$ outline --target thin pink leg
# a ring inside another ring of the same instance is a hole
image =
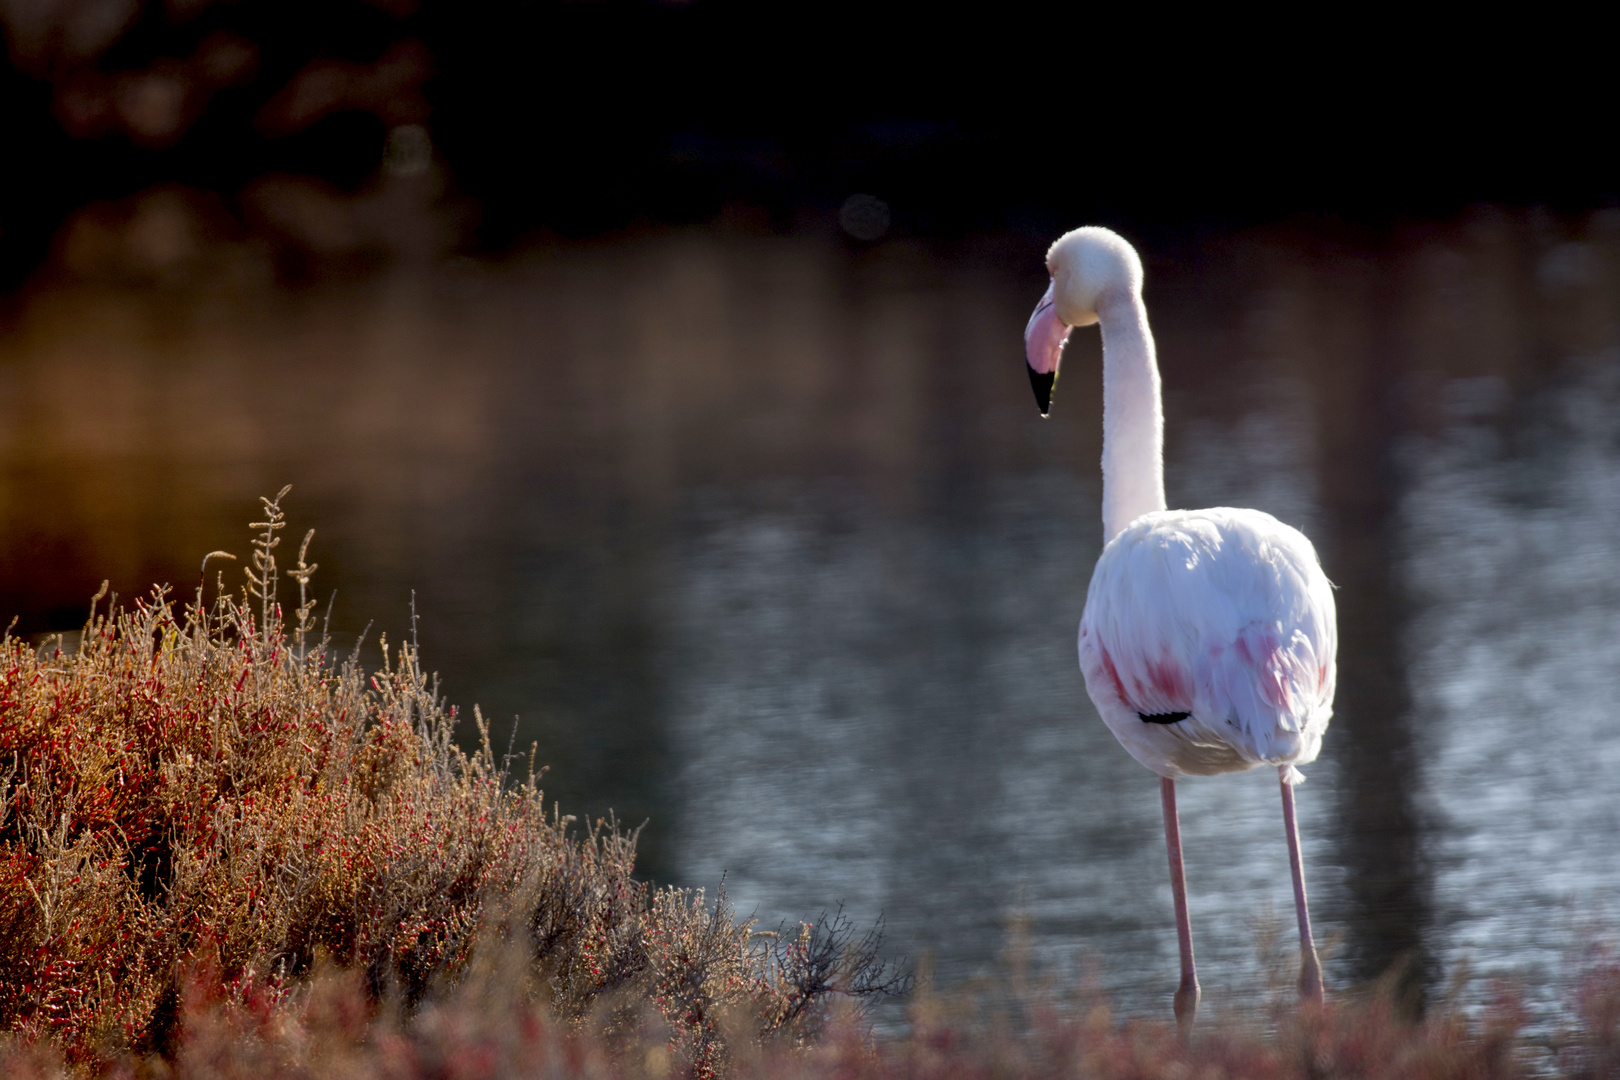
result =
[[[1188,910],[1174,780],[1161,777],[1161,797],[1176,918],[1181,967],[1181,981],[1174,998],[1174,1013],[1183,1035],[1189,1031],[1194,1021],[1200,997],[1200,990],[1195,971],[1191,931]]]
[[[1308,912],[1301,853],[1296,822],[1293,789],[1286,779],[1288,766],[1284,766],[1279,771],[1283,778],[1280,785],[1299,927],[1302,968],[1299,983],[1299,991],[1303,1000],[1321,1003],[1324,997],[1322,973],[1315,947]]]

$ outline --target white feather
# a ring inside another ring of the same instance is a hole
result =
[[[1103,521],[1107,542],[1095,568],[1079,630],[1079,658],[1089,694],[1109,729],[1132,756],[1159,775],[1183,976],[1173,1003],[1184,1037],[1197,1011],[1198,995],[1173,782],[1183,776],[1239,771],[1268,763],[1278,768],[1301,940],[1301,996],[1322,1002],[1321,970],[1310,929],[1292,788],[1304,779],[1296,766],[1315,760],[1331,716],[1336,674],[1336,623],[1332,589],[1304,535],[1261,511],[1225,508],[1167,511],[1163,485],[1163,424],[1156,354],[1142,298],[1142,264],[1128,242],[1106,229],[1087,227],[1064,234],[1047,253],[1052,283],[1025,340],[1032,373],[1054,372],[1069,327],[1099,322],[1104,346]],[[1044,413],[1049,403],[1038,380],[1035,393]]]
[[[1105,228],[1085,227],[1063,235],[1048,251],[1052,305],[1066,325],[1100,323],[1104,348],[1103,519],[1108,543],[1095,568],[1080,629],[1079,654],[1088,692],[1111,731],[1136,759],[1162,776],[1203,775],[1276,764],[1290,783],[1303,779],[1294,766],[1315,760],[1330,716],[1336,676],[1336,629],[1332,592],[1311,544],[1302,534],[1261,511],[1223,508],[1167,512],[1163,484],[1163,425],[1156,351],[1142,300],[1142,264],[1128,242]],[[1189,716],[1173,723],[1144,720],[1179,713]]]
[[[1133,757],[1162,776],[1203,775],[1247,769],[1262,764],[1295,766],[1315,760],[1330,717],[1336,674],[1336,632],[1332,591],[1307,538],[1260,510],[1216,508],[1196,511],[1157,511],[1139,517],[1107,545],[1094,571],[1080,628],[1079,654],[1088,692],[1106,724]],[[1141,717],[1185,712],[1191,715],[1177,723],[1150,723]]]

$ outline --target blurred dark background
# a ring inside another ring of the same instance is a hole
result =
[[[542,231],[576,238],[653,225],[710,221],[730,211],[754,229],[790,231],[832,213],[851,192],[873,192],[888,203],[897,234],[934,237],[1013,227],[1045,235],[1069,222],[1094,219],[1180,232],[1318,213],[1374,225],[1415,215],[1442,216],[1477,202],[1589,207],[1620,196],[1602,119],[1615,102],[1592,36],[1576,26],[1516,19],[1512,27],[1417,27],[1359,14],[1274,22],[984,6],[953,12],[895,5],[587,2],[419,3],[415,0],[5,0],[0,10],[8,50],[0,76],[0,288],[13,288],[39,265],[74,210],[173,183],[217,199],[217,224],[275,238],[284,274],[298,274],[310,249],[328,256],[388,245],[337,241],[280,204],[301,201],[304,218],[350,210],[390,154],[408,169],[411,155],[430,151],[448,177],[434,201],[454,207],[449,245],[468,252],[502,252]]]

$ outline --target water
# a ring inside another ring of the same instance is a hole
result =
[[[1155,779],[1125,756],[1092,713],[1075,663],[1074,635],[1099,535],[1100,377],[1095,333],[1075,335],[1050,421],[1037,420],[1021,366],[1021,327],[1044,284],[1037,237],[989,237],[932,247],[896,241],[858,251],[821,238],[765,239],[688,232],[540,251],[498,266],[456,262],[347,285],[278,290],[249,263],[145,286],[57,282],[15,299],[0,349],[0,600],[26,634],[74,628],[103,576],[126,598],[158,580],[190,592],[204,551],[243,550],[256,496],[292,482],[292,530],[310,527],[339,642],[407,634],[414,591],[423,649],[455,702],[479,705],[520,751],[532,742],[565,811],[646,824],[641,867],[657,881],[715,887],[770,926],[842,905],[860,923],[885,914],[891,954],[928,957],[946,984],[990,970],[1017,920],[1046,968],[1069,975],[1088,963],[1127,1008],[1163,1008],[1174,983],[1175,949]],[[1367,981],[1397,963],[1430,987],[1461,966],[1550,978],[1620,884],[1620,738],[1610,716],[1620,679],[1620,221],[1481,211],[1454,222],[1361,235],[1328,222],[1146,245],[1149,305],[1164,365],[1170,505],[1255,505],[1307,530],[1339,588],[1342,642],[1339,711],[1299,801],[1310,886],[1332,986]],[[1256,940],[1289,929],[1292,911],[1275,778],[1265,771],[1181,785],[1191,907],[1208,1001],[1253,999],[1267,975]]]

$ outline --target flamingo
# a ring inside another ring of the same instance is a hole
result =
[[[1200,998],[1187,904],[1175,786],[1177,779],[1274,766],[1278,772],[1301,947],[1300,995],[1307,1001],[1322,1001],[1322,975],[1310,926],[1292,788],[1304,779],[1297,767],[1315,760],[1332,713],[1337,643],[1334,599],[1312,544],[1300,531],[1254,509],[1167,510],[1164,496],[1160,378],[1142,294],[1143,269],[1135,248],[1108,228],[1084,227],[1061,236],[1046,254],[1051,281],[1026,328],[1026,358],[1041,416],[1048,416],[1064,344],[1072,327],[1099,324],[1103,342],[1104,415],[1102,511],[1106,544],[1091,578],[1079,631],[1079,660],[1088,693],[1103,721],[1130,755],[1158,775],[1182,968],[1173,1011],[1184,1033],[1192,1025]]]

